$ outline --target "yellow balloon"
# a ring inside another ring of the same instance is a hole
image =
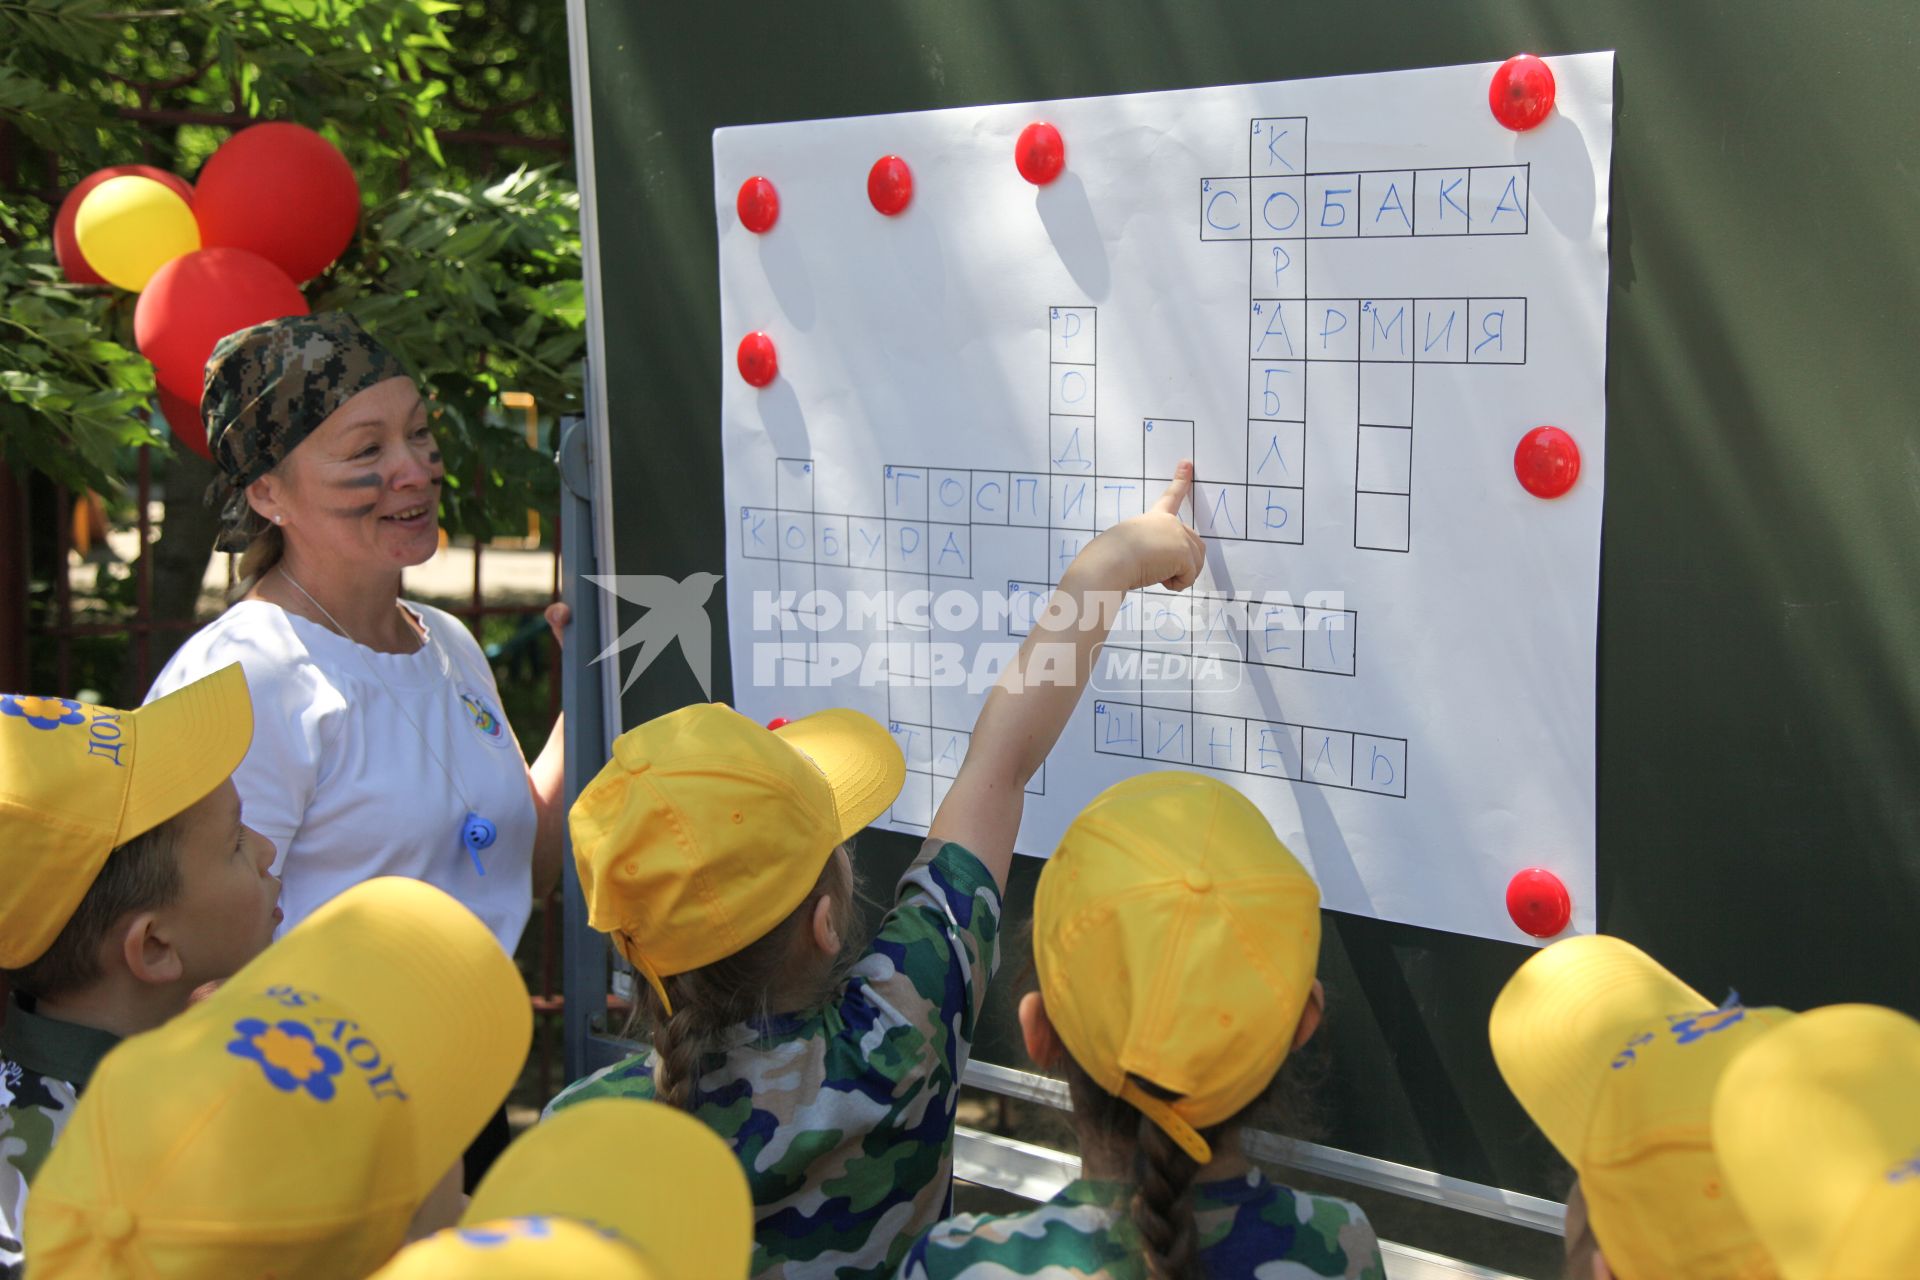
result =
[[[188,203],[161,182],[139,175],[121,175],[105,181],[86,195],[76,212],[74,228],[77,245],[85,259],[103,278],[122,288],[138,292],[163,264],[202,247],[198,227]]]

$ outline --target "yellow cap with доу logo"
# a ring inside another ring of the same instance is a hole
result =
[[[1160,771],[1127,779],[1102,792],[1076,817],[1041,874],[1034,905],[1033,949],[1046,1015],[1069,1054],[1100,1088],[1133,1104],[1202,1165],[1211,1159],[1210,1147],[1198,1131],[1228,1121],[1264,1092],[1287,1056],[1314,981],[1321,933],[1317,886],[1251,801],[1215,778]],[[1176,1096],[1168,1100],[1139,1087],[1142,1080]]]
[[[65,928],[113,849],[158,826],[199,802],[230,777],[246,754],[253,732],[252,706],[243,670],[237,662],[132,712],[60,698],[0,693],[0,968],[19,970],[42,956]]]
[[[1795,1017],[1784,1009],[1716,1006],[1632,944],[1611,936],[1593,935],[1565,939],[1539,951],[1520,966],[1494,1003],[1488,1030],[1496,1063],[1515,1097],[1579,1177],[1594,1234],[1614,1274],[1624,1280],[1770,1280],[1776,1273],[1759,1239],[1728,1193],[1710,1136],[1713,1093],[1729,1063],[1765,1033]]]
[[[835,848],[886,812],[904,785],[905,761],[887,728],[856,710],[820,711],[770,730],[721,704],[695,704],[661,716],[618,736],[609,761],[581,792],[568,814],[576,864],[591,925],[611,938],[671,1010],[662,980],[735,954],[767,934],[807,897]]]
[[[1713,1103],[1712,1135],[1734,1199],[1746,1213],[1785,1280],[1841,1280],[1920,1275],[1920,1022],[1888,1008],[1855,1004],[1816,1008],[1761,1037],[1726,1070]]]
[[[514,1141],[478,1186],[460,1224],[407,1247],[372,1280],[563,1280],[584,1276],[631,1280],[746,1280],[753,1247],[753,1207],[744,1172],[734,1152],[711,1128],[680,1110],[647,1100],[596,1099],[561,1111]]]
[[[399,1248],[414,1213],[504,1100],[531,1043],[531,1006],[518,970],[485,924],[443,891],[415,880],[387,876],[358,884],[323,905],[205,999],[156,1029],[125,1040],[102,1060],[32,1187],[24,1218],[24,1246],[37,1280],[127,1274],[157,1279],[211,1276],[317,1280],[366,1275]]]

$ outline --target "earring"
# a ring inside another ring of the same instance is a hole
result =
[[[273,522],[277,525],[284,525],[285,519],[284,515],[276,515]]]

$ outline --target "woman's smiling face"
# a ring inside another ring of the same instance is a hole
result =
[[[254,507],[270,520],[280,517],[279,528],[302,557],[387,571],[423,563],[437,551],[439,495],[444,469],[428,420],[427,407],[412,379],[395,376],[357,393],[332,413],[271,472],[248,490]]]

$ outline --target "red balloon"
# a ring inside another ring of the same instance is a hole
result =
[[[1564,883],[1550,871],[1538,867],[1522,870],[1513,877],[1507,889],[1506,904],[1510,917],[1523,932],[1538,938],[1552,938],[1566,929],[1571,917],[1571,900]]]
[[[158,398],[160,410],[175,438],[193,452],[206,459],[212,460],[204,421],[201,415],[199,396],[190,401],[177,396],[163,386],[158,388]]]
[[[309,313],[308,304],[293,281],[275,264],[244,250],[223,247],[204,249],[178,257],[159,268],[140,295],[134,313],[135,338],[140,351],[155,365],[158,382],[183,400],[197,405],[201,399],[205,364],[216,342],[227,334],[270,319]]]
[[[1064,142],[1057,128],[1048,122],[1034,122],[1025,127],[1017,140],[1015,152],[1016,166],[1024,179],[1035,185],[1045,185],[1055,180],[1063,169],[1065,160]]]
[[[780,207],[778,193],[773,183],[763,176],[754,176],[747,179],[740,187],[736,203],[737,213],[743,225],[751,232],[763,234],[772,228],[778,218]]]
[[[1527,432],[1516,447],[1514,465],[1517,480],[1530,494],[1543,499],[1558,498],[1570,490],[1578,478],[1581,465],[1580,451],[1574,437],[1558,427],[1540,426]]]
[[[778,374],[777,353],[772,339],[765,332],[752,332],[743,338],[737,350],[737,367],[743,379],[754,387],[766,387]]]
[[[294,282],[305,282],[327,268],[349,244],[361,215],[359,189],[351,167],[340,151],[322,136],[300,125],[267,122],[238,131],[213,154],[199,174],[194,207],[204,246],[246,249],[278,265]]]
[[[186,180],[172,173],[146,165],[120,165],[101,169],[89,175],[74,186],[63,200],[56,215],[53,236],[56,258],[66,278],[74,284],[102,284],[107,283],[87,262],[77,243],[75,223],[80,204],[93,189],[114,176],[143,176],[162,183],[177,194],[191,206],[194,200],[194,189]]]
[[[875,209],[886,216],[898,215],[908,206],[913,194],[913,180],[910,168],[905,160],[895,155],[886,155],[876,161],[870,170],[867,184],[870,201]]]
[[[1555,79],[1549,66],[1538,57],[1522,53],[1509,59],[1496,70],[1489,87],[1489,106],[1497,121],[1505,127],[1517,132],[1530,130],[1542,123],[1553,108],[1556,91]]]

